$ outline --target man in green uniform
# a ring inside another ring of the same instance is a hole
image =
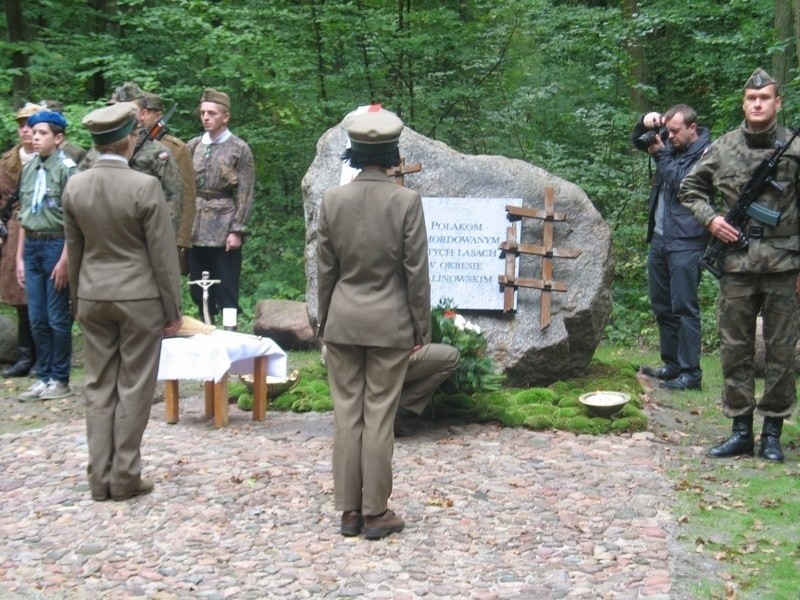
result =
[[[134,170],[156,177],[161,184],[165,197],[174,231],[178,231],[181,222],[182,202],[182,182],[180,170],[177,161],[166,146],[160,142],[145,139],[147,132],[140,128],[137,135],[136,152],[130,160],[130,165]],[[145,94],[135,82],[127,82],[116,89],[106,104],[110,105],[120,102],[138,102]],[[99,156],[93,147],[79,165],[79,171],[87,170],[92,166]]]
[[[192,158],[185,142],[167,132],[159,141],[167,147],[175,158],[180,171],[182,182],[182,205],[180,226],[176,232],[176,237],[183,274],[188,274],[188,250],[191,246],[191,237],[195,208],[196,189]],[[139,110],[137,114],[137,119],[147,133],[163,118],[163,99],[156,94],[145,92],[143,96],[138,102]]]
[[[758,199],[759,205],[781,213],[780,226],[770,227],[752,220],[745,229],[750,244],[742,249],[735,243],[740,232],[724,219],[723,213],[734,205],[746,183],[762,161],[773,153],[777,145],[789,140],[787,131],[776,123],[776,115],[781,106],[778,83],[761,68],[755,70],[745,84],[743,104],[745,119],[739,128],[726,134],[713,144],[682,183],[679,199],[714,236],[727,244],[721,263],[720,295],[717,314],[723,376],[722,406],[724,414],[733,420],[731,437],[708,451],[710,457],[727,457],[754,454],[753,413],[757,410],[764,418],[758,455],[770,461],[782,461],[784,457],[780,443],[783,420],[791,415],[796,405],[794,362],[797,337],[797,294],[800,289],[800,217],[798,213],[798,178],[800,174],[800,143],[793,144],[778,163],[774,177],[779,186],[767,186]],[[762,316],[767,360],[763,396],[755,401],[754,355],[756,318],[760,312]],[[725,204],[718,211],[712,203],[717,195]]]

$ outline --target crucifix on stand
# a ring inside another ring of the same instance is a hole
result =
[[[188,281],[189,285],[197,285],[201,287],[203,291],[202,299],[203,301],[203,312],[204,320],[207,325],[213,325],[209,310],[209,289],[212,285],[221,283],[221,280],[213,280],[209,279],[210,273],[207,271],[203,271],[200,280]]]

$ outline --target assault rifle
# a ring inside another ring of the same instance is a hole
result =
[[[131,160],[136,156],[143,146],[148,140],[155,141],[162,139],[167,132],[166,124],[174,113],[178,105],[175,102],[166,114],[161,117],[150,129],[145,136],[137,144],[132,155]]]
[[[781,213],[771,210],[757,203],[758,198],[768,185],[780,192],[785,188],[773,178],[780,159],[800,132],[796,129],[790,129],[791,135],[788,140],[778,146],[773,154],[763,160],[748,181],[735,204],[724,217],[725,221],[738,229],[738,239],[733,243],[738,249],[745,250],[749,245],[749,240],[744,230],[749,219],[753,219],[764,225],[776,227],[780,224]],[[714,236],[700,261],[700,265],[718,279],[722,276],[722,270],[719,261],[726,249],[727,244]]]

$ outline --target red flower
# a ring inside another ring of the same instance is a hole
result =
[[[443,312],[443,316],[446,318],[454,319],[457,315],[457,314],[454,310],[448,309]]]

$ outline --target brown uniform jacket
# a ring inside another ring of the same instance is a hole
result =
[[[24,288],[19,286],[16,276],[16,253],[20,223],[16,216],[19,205],[18,201],[10,209],[12,217],[7,224],[9,232],[0,249],[0,301],[13,306],[24,306],[27,302]],[[18,144],[3,154],[0,158],[0,211],[5,209],[11,195],[18,187],[22,169],[22,164],[19,153],[20,145]]]
[[[421,198],[417,192],[397,185],[380,170],[366,168],[351,183],[326,190],[321,204],[317,237],[319,335],[327,342],[356,345],[408,349],[431,342],[430,290],[427,237]]]
[[[195,175],[192,163],[192,157],[185,142],[176,137],[166,133],[160,140],[171,152],[177,163],[180,172],[182,184],[182,208],[180,224],[176,234],[177,246],[184,248],[191,248],[191,240],[192,228],[195,212],[195,204],[196,192]]]
[[[77,311],[78,300],[115,301],[161,299],[167,321],[175,321],[180,315],[181,299],[180,278],[175,238],[168,216],[168,210],[159,181],[155,178],[133,170],[124,161],[100,159],[90,169],[70,177],[62,197],[68,253],[70,290],[73,314]]]

